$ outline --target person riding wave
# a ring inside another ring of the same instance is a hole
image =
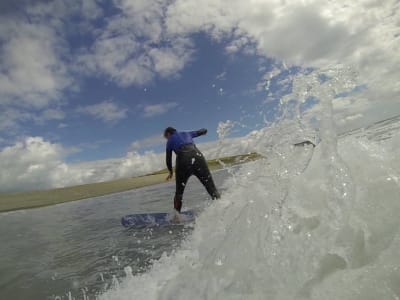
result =
[[[167,140],[166,149],[166,162],[169,173],[167,180],[171,180],[173,176],[172,161],[172,151],[176,154],[176,172],[175,176],[176,180],[176,188],[174,200],[174,207],[177,212],[181,212],[183,195],[187,182],[190,176],[195,175],[200,181],[206,189],[212,199],[218,199],[220,196],[210,172],[206,161],[202,153],[198,149],[192,139],[201,136],[207,134],[207,129],[201,129],[196,131],[186,132],[178,132],[174,127],[169,127],[164,130],[164,136]]]

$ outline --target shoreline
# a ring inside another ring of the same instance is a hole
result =
[[[165,178],[168,174],[158,174],[154,175],[146,175],[139,177],[121,179],[105,182],[101,182],[81,185],[40,191],[24,192],[9,194],[0,194],[0,213],[26,209],[30,209],[44,207],[63,203],[83,200],[140,188],[158,184],[165,182]]]
[[[119,179],[111,181],[86,184],[75,186],[46,190],[37,191],[0,194],[0,213],[20,210],[37,208],[98,197],[102,196],[159,184],[166,182],[166,177],[168,173],[166,169],[147,175],[129,178]],[[232,166],[259,159],[261,156],[255,152],[250,154],[227,157],[208,161],[210,171],[214,171],[223,169],[228,166]],[[173,177],[172,182],[175,181]]]

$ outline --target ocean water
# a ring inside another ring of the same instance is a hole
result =
[[[118,280],[125,276],[124,268],[129,266],[134,274],[140,274],[148,269],[152,262],[178,248],[183,239],[193,230],[191,226],[175,226],[151,229],[126,229],[120,223],[121,217],[127,214],[145,212],[172,212],[173,204],[174,182],[163,184],[106,196],[42,208],[5,213],[0,213],[0,299],[20,300],[67,299],[92,299],[117,284]],[[204,189],[195,178],[189,180],[185,198],[184,207],[201,211],[211,203]],[[218,185],[227,177],[227,170],[213,174]]]
[[[337,135],[333,109],[333,103],[340,93],[350,93],[357,86],[356,77],[351,69],[335,68],[326,70],[323,75],[313,72],[296,77],[293,82],[292,93],[282,99],[282,119],[274,124],[247,136],[256,151],[264,156],[262,160],[246,164],[225,179],[223,197],[205,209],[197,219],[193,230],[173,252],[156,260],[146,272],[134,275],[128,267],[125,278],[120,278],[118,284],[98,297],[103,300],[152,299],[168,300],[205,299],[269,299],[273,300],[298,299],[400,299],[400,259],[398,252],[400,245],[400,173],[399,148],[400,144],[399,117],[379,122],[368,127]],[[310,97],[316,97],[319,102],[311,117],[301,113],[301,105]],[[313,136],[317,144],[315,148],[311,145],[300,147],[293,146],[303,135],[303,141]]]
[[[170,255],[161,256],[147,272],[134,275],[127,268],[125,278],[121,278],[118,285],[101,295],[100,299],[114,300],[131,299],[369,299],[400,299],[400,259],[398,252],[400,245],[400,204],[399,173],[400,118],[394,118],[370,127],[344,135],[337,140],[334,153],[329,152],[331,145],[325,150],[322,141],[315,149],[311,146],[302,147],[282,146],[264,148],[265,159],[244,165],[234,175],[227,178],[224,183],[225,192],[221,200],[213,203],[199,216],[192,232]],[[266,131],[264,139],[270,139]]]
[[[400,116],[384,120],[366,127],[337,135],[332,104],[340,93],[350,93],[357,86],[354,74],[348,69],[335,68],[324,72],[330,79],[321,80],[321,74],[314,72],[295,77],[291,94],[282,99],[282,119],[243,138],[248,150],[260,153],[265,158],[213,174],[223,193],[219,201],[209,201],[204,190],[195,179],[190,182],[186,194],[185,206],[201,212],[194,225],[152,229],[125,229],[119,223],[120,217],[134,212],[170,211],[174,186],[170,183],[103,197],[44,208],[0,214],[0,299],[90,299],[113,300],[148,299],[172,300],[223,299],[266,299],[275,300],[298,299],[400,299],[400,217]],[[302,105],[311,96],[320,102],[310,111],[302,112]],[[300,140],[311,140],[317,145],[293,146]]]

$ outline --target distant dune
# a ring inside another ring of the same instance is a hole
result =
[[[6,194],[0,194],[0,212],[10,211],[24,209],[42,207],[67,202],[74,201],[101,196],[105,195],[139,188],[152,185],[159,184],[166,181],[167,169],[165,169],[148,175],[131,178],[120,179],[106,182],[102,182],[55,189],[49,190],[26,192]],[[233,156],[207,161],[211,170],[217,170],[225,167],[239,164],[261,158],[260,154],[254,153],[249,154]]]

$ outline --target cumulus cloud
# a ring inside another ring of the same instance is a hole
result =
[[[48,108],[50,109],[45,109],[37,119],[37,122],[40,123],[44,123],[45,121],[54,120],[62,120],[65,118],[65,114],[61,109],[57,108]]]
[[[275,0],[255,1],[249,3],[237,0],[231,1],[203,1],[199,3],[195,1],[177,0],[168,7],[166,22],[169,32],[185,34],[201,31],[207,32],[216,39],[225,38],[231,38],[231,42],[227,47],[228,52],[236,52],[252,44],[260,54],[289,61],[295,64],[318,64],[319,60],[325,60],[335,56],[336,58],[351,54],[361,37],[354,34],[347,25],[352,20],[346,19],[341,22],[334,22],[335,16],[327,16],[326,11],[334,12],[336,8],[327,4],[322,5],[317,1],[310,1],[306,3],[274,1]],[[351,41],[351,46],[347,43]]]
[[[0,133],[10,135],[16,133],[21,127],[23,125],[30,122],[35,124],[42,125],[49,121],[57,121],[65,119],[65,113],[59,108],[50,108],[42,110],[36,111],[29,111],[22,109],[18,107],[8,106],[4,106],[0,115]]]
[[[144,117],[149,118],[147,117],[152,117],[161,115],[166,113],[172,109],[178,106],[178,103],[174,102],[169,102],[167,103],[162,103],[158,104],[148,105],[143,108]]]
[[[102,16],[102,11],[95,0],[69,2],[65,0],[43,1],[2,1],[0,13],[0,106],[1,112],[0,131],[12,129],[14,131],[21,127],[25,122],[34,122],[43,124],[47,121],[63,119],[63,113],[56,107],[65,100],[64,95],[65,91],[76,89],[77,82],[73,79],[70,61],[73,61],[69,52],[69,45],[66,39],[68,30],[74,31],[77,27],[81,26],[81,22],[69,22],[69,18],[73,16],[82,16],[81,20],[87,20]],[[68,21],[68,28],[64,27]]]
[[[12,131],[22,122],[29,120],[33,119],[32,118],[31,114],[17,110],[19,109],[4,107],[0,115],[0,132]]]
[[[178,72],[182,70],[185,66],[191,59],[191,56],[193,52],[191,48],[192,44],[188,39],[176,38],[173,43],[171,47],[154,48],[149,51],[149,56],[153,62],[153,70],[157,73],[162,77],[166,78],[170,77],[174,78],[178,76]]]
[[[103,102],[91,105],[80,107],[76,110],[80,113],[86,114],[91,116],[106,123],[114,124],[114,123],[118,122],[127,117],[128,110],[124,108],[119,107],[116,103],[109,101],[105,101]]]
[[[163,154],[158,154],[151,152],[147,152],[142,155],[135,151],[130,151],[124,158],[73,164],[66,164],[65,157],[71,151],[59,144],[50,142],[45,140],[41,137],[28,137],[11,146],[6,147],[0,150],[0,167],[2,171],[0,174],[0,192],[14,192],[63,187],[87,183],[104,181],[127,177],[143,175],[163,168],[164,163]]]
[[[345,0],[324,2],[313,0],[299,2],[270,0],[244,2],[239,0],[207,0],[203,1],[187,0],[166,1],[160,0],[114,0],[113,5],[118,9],[103,19],[104,28],[95,28],[92,22],[105,14],[96,0],[80,1],[53,0],[49,1],[36,1],[24,6],[24,17],[3,15],[0,22],[0,105],[16,104],[44,109],[58,101],[65,91],[76,84],[71,73],[80,72],[89,76],[103,76],[121,86],[143,85],[157,78],[176,78],[193,59],[194,50],[193,35],[202,32],[223,43],[228,54],[240,52],[275,58],[281,71],[285,65],[319,69],[342,64],[350,66],[359,72],[360,83],[369,86],[369,101],[388,96],[388,90],[398,98],[400,91],[398,80],[400,76],[399,64],[398,21],[398,1],[355,1]],[[78,51],[70,51],[66,35],[73,35],[75,31],[84,32],[90,42],[80,47]],[[287,76],[283,89],[290,85],[291,78]],[[71,23],[73,17],[82,21]]]
[[[293,66],[311,67],[318,72],[319,69],[335,68],[337,64],[349,66],[358,73],[359,84],[368,85],[368,92],[361,96],[369,101],[360,101],[364,104],[362,109],[380,113],[380,118],[390,114],[379,102],[391,102],[392,107],[399,97],[400,89],[398,82],[400,69],[396,67],[400,64],[398,36],[399,5],[398,1],[352,1],[348,0],[324,2],[316,1],[276,1],[272,0],[244,2],[239,0],[229,1],[220,0],[214,1],[177,0],[168,7],[166,23],[169,32],[187,35],[200,31],[206,32],[213,38],[227,42],[226,51],[232,54],[240,51],[275,58],[278,62],[278,74],[266,74],[265,80],[258,88],[267,88],[276,75],[280,82],[276,81],[274,94],[269,93],[270,99],[282,97],[282,92],[290,93],[291,82],[297,75],[286,71]],[[356,114],[355,106],[352,106],[350,114]],[[369,118],[373,113],[366,113],[364,117]]]
[[[116,0],[112,3],[119,8],[102,20],[103,28],[94,28],[93,21],[102,16],[104,12],[95,0],[80,1],[55,0],[51,1],[31,1],[19,16],[2,15],[0,21],[0,131],[10,131],[25,122],[43,122],[64,119],[64,114],[59,108],[61,100],[66,91],[75,87],[75,72],[89,76],[103,76],[121,86],[143,85],[157,78],[175,78],[192,61],[195,50],[193,35],[202,32],[225,45],[227,54],[242,52],[276,59],[275,67],[266,74],[258,88],[269,90],[269,100],[281,98],[285,92],[290,94],[293,81],[304,73],[293,71],[297,67],[310,72],[333,69],[339,64],[351,67],[357,75],[357,84],[365,86],[366,90],[332,101],[336,120],[345,128],[351,124],[364,124],[399,111],[400,46],[399,39],[399,2],[395,0],[381,1],[346,0],[322,2],[317,0],[294,1],[263,0],[246,2],[238,0],[179,0],[173,1],[151,0]],[[63,163],[61,154],[50,156],[53,165],[48,165],[38,156],[32,156],[32,161],[39,161],[39,166],[29,169],[30,163],[16,166],[18,176],[33,186],[36,179],[26,179],[23,174],[36,174],[41,168],[58,170],[50,178],[44,175],[42,185],[69,184],[66,174],[78,182],[84,182],[100,178],[96,167],[84,169]],[[81,107],[81,112],[108,123],[118,122],[126,117],[127,111],[108,101],[94,105]],[[25,141],[2,150],[3,159],[13,151],[24,154],[52,148],[54,153],[62,153],[60,146],[41,140]],[[145,117],[159,116],[178,105],[173,102],[146,106],[142,112]],[[84,32],[88,42],[76,51],[71,51],[67,37],[75,32]],[[99,174],[108,178],[129,173],[130,167],[126,167],[124,172],[117,168]],[[125,158],[124,166],[136,166],[136,159],[143,158],[134,151]],[[319,116],[318,106],[306,112]],[[246,145],[240,143],[235,149],[246,149]],[[83,22],[71,22],[73,16]],[[142,170],[150,169],[150,161]],[[121,167],[119,160],[112,163]]]
[[[2,192],[40,189],[57,186],[54,175],[64,170],[67,166],[62,162],[64,151],[61,145],[49,143],[40,137],[29,137],[23,141],[19,142],[12,146],[4,148],[0,153],[0,167],[2,171],[0,174],[0,184]]]
[[[144,175],[164,168],[165,160],[165,154],[161,153],[147,152],[141,155],[135,150],[130,151],[122,158],[71,164],[66,164],[65,158],[69,151],[59,144],[53,143],[45,140],[41,137],[29,137],[13,145],[3,148],[0,152],[0,167],[2,171],[0,174],[0,192],[13,192],[55,188],[95,182],[107,181],[122,178]]]
[[[189,38],[165,33],[164,18],[164,11],[167,6],[167,2],[158,0],[144,1],[119,0],[115,2],[121,13],[108,20],[105,30],[100,31],[90,49],[80,56],[80,60],[87,68],[86,72],[97,71],[106,76],[121,86],[142,85],[151,81],[158,76],[162,78],[175,78],[191,59],[193,45]]]
[[[65,159],[68,154],[78,149],[67,149],[60,144],[48,141],[41,137],[28,137],[10,146],[0,149],[0,192],[11,192],[53,188],[89,183],[107,181],[122,178],[144,175],[165,168],[165,152],[157,153],[150,151],[140,154],[137,148],[156,143],[161,143],[158,137],[150,137],[137,142],[124,157],[120,158],[78,163],[66,163]],[[262,153],[269,147],[282,140],[282,135],[293,138],[298,131],[298,140],[310,139],[304,132],[296,128],[297,122],[283,124],[281,128],[266,128],[252,132],[241,138],[224,138],[218,141],[198,144],[199,148],[205,155],[209,159],[252,152]],[[294,141],[285,140],[285,144],[289,144]]]
[[[58,100],[63,90],[71,84],[71,79],[61,58],[57,50],[57,45],[62,43],[54,31],[50,28],[41,25],[17,22],[5,18],[0,21],[0,40],[3,41],[0,53],[0,105],[13,103],[15,105],[42,108],[47,106],[53,102]]]
[[[130,149],[135,150],[133,151],[138,150],[146,148],[150,148],[158,146],[163,144],[165,141],[161,134],[160,135],[156,135],[152,136],[142,139],[134,141],[130,146]]]
[[[141,141],[134,142],[130,151],[122,158],[110,159],[97,161],[67,164],[64,159],[72,151],[59,144],[48,141],[41,137],[28,137],[13,145],[3,148],[0,152],[0,192],[12,192],[63,187],[81,184],[105,181],[128,177],[144,175],[165,168],[165,154],[149,151],[142,154],[137,153],[139,148],[164,142],[158,137],[150,137]],[[213,158],[221,154],[231,155],[248,152],[253,144],[239,139],[226,140],[222,143],[216,142],[198,145],[204,151],[208,158]]]

